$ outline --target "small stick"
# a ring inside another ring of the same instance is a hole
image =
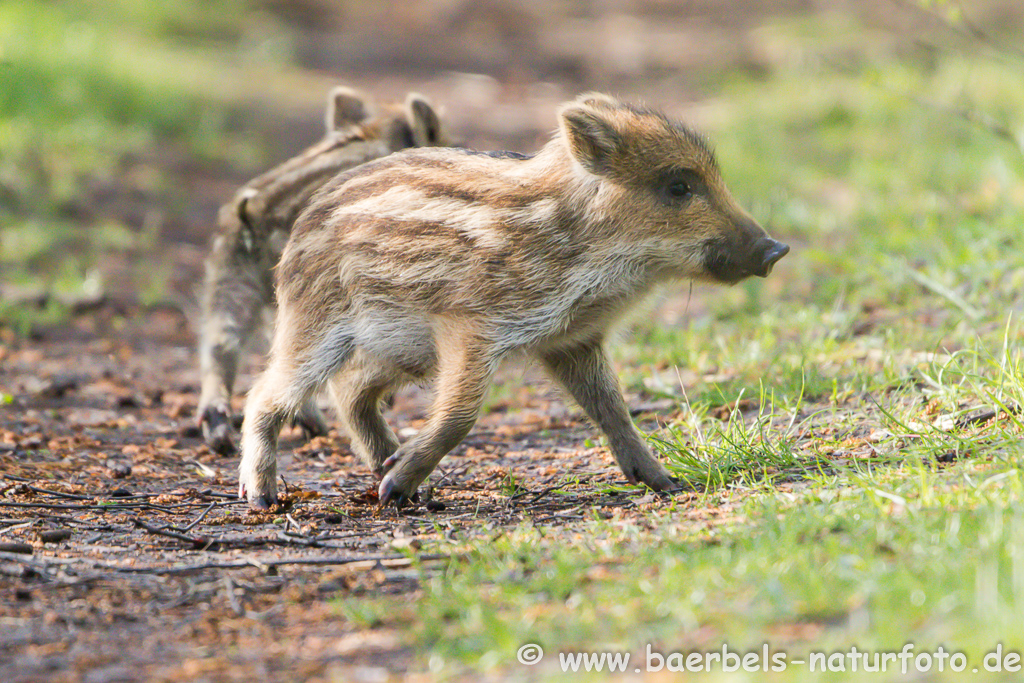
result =
[[[67,540],[71,538],[74,533],[68,529],[57,529],[40,532],[38,535],[40,540],[44,543],[55,543]]]
[[[162,528],[150,526],[141,520],[133,517],[133,522],[138,526],[153,534],[164,536],[188,543],[198,550],[209,549],[213,546],[219,546],[218,542],[212,539],[205,537],[192,537]]]
[[[78,500],[94,500],[96,496],[91,496],[76,494],[61,492],[28,485],[27,488],[34,492],[50,495],[57,497]]]
[[[290,526],[294,528],[297,534],[299,535],[306,536],[302,532],[302,528],[300,524],[292,517],[290,513],[286,513],[285,517]]]
[[[31,508],[66,510],[118,511],[135,510],[155,510],[166,513],[170,513],[176,509],[201,506],[204,502],[181,503],[166,505],[159,505],[146,502],[131,503],[113,502],[109,504],[80,505],[48,503],[33,503],[11,502],[1,501],[0,507]],[[218,505],[245,504],[245,501],[224,501]]]
[[[564,483],[559,485],[551,486],[543,489],[537,492],[530,491],[528,490],[514,495],[509,499],[511,500],[534,493],[536,493],[531,500],[526,503],[529,504],[535,503],[539,500],[552,492],[564,489]]]
[[[21,523],[14,524],[6,527],[0,530],[0,534],[6,533],[10,531],[21,529],[28,528],[34,525],[39,520],[34,519],[29,521]]]
[[[255,567],[259,568],[292,565],[327,566],[350,565],[365,562],[370,567],[379,564],[385,568],[398,568],[407,567],[416,562],[430,562],[453,559],[458,559],[460,555],[426,554],[412,559],[404,555],[394,554],[381,555],[277,558],[262,560],[252,558],[244,560],[163,567],[146,566],[138,567],[124,567],[96,562],[86,562],[88,567],[95,570],[103,570],[123,574],[156,574],[171,575],[211,569],[237,569]],[[20,555],[12,553],[0,553],[0,560],[7,560],[30,565],[37,569],[47,569],[51,563],[45,563],[29,560]],[[73,560],[65,560],[53,563],[68,569]]]
[[[180,528],[172,526],[166,528],[184,533],[189,531],[197,525],[216,507],[222,503],[213,502],[205,509],[197,519],[187,525],[186,527]]]
[[[245,611],[234,592],[235,584],[227,574],[223,578],[224,589],[229,603],[236,615],[244,617]]]
[[[25,554],[31,554],[35,551],[31,544],[20,542],[5,542],[0,544],[0,553]]]

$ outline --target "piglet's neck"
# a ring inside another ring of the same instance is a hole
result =
[[[590,208],[602,185],[602,179],[585,169],[571,154],[564,139],[559,136],[548,142],[534,157],[520,163],[515,172],[517,176],[527,183],[536,184],[543,194],[559,198],[563,202],[573,208],[574,212],[587,213]]]

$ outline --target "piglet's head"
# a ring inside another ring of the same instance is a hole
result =
[[[769,237],[763,228],[735,202],[721,177],[715,156],[706,140],[690,128],[655,111],[617,101],[604,95],[588,94],[562,108],[560,115],[560,132],[578,170],[596,184],[591,213],[599,223],[614,224],[617,238],[626,246],[634,244],[638,255],[645,257],[651,267],[668,276],[700,279],[732,284],[752,275],[766,277],[790,247]]]

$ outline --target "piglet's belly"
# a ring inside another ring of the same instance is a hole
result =
[[[417,316],[404,315],[391,312],[383,312],[373,315],[361,316],[355,323],[355,335],[356,344],[363,352],[385,364],[394,366],[413,376],[423,376],[432,373],[437,364],[437,353],[432,326],[428,321]]]

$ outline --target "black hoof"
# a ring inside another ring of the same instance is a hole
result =
[[[380,501],[380,507],[387,507],[390,503],[394,505],[396,509],[400,509],[412,502],[419,502],[418,492],[413,492],[411,496],[404,492],[399,490],[397,485],[393,479],[385,479],[381,484],[378,492]]]
[[[224,408],[209,407],[203,411],[200,420],[200,424],[205,441],[212,451],[225,456],[231,456],[237,454],[237,449],[234,444],[231,435],[231,417]]]
[[[251,501],[250,502],[250,508],[259,511],[267,511],[278,505],[278,500],[276,496],[262,495]]]

